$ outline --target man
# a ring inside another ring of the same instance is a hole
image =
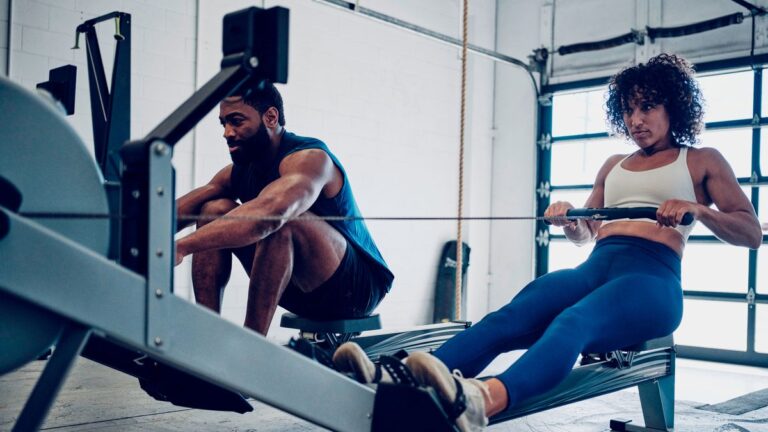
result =
[[[189,223],[184,216],[199,216],[196,231],[176,242],[176,265],[192,253],[192,279],[197,302],[220,313],[222,295],[230,274],[233,253],[250,274],[250,281],[245,326],[266,335],[278,304],[301,316],[317,319],[337,319],[366,316],[371,313],[391,287],[393,277],[360,216],[348,178],[341,164],[321,140],[302,137],[286,131],[282,97],[273,84],[263,82],[244,85],[238,95],[227,97],[220,104],[220,121],[233,163],[220,170],[209,183],[190,192],[177,200],[180,230]]]

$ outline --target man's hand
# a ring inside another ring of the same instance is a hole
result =
[[[664,202],[660,205],[657,211],[657,221],[660,226],[674,227],[678,226],[681,222],[685,214],[689,213],[693,216],[695,220],[699,219],[701,212],[701,204],[676,199],[672,199]]]
[[[183,245],[181,241],[177,241],[176,243],[175,264],[173,265],[177,266],[182,262],[184,258],[187,254]]]

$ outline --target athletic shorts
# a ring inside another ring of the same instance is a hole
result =
[[[386,294],[391,286],[392,280],[390,276],[349,243],[338,268],[331,277],[318,288],[308,293],[304,292],[290,282],[279,302],[280,306],[302,317],[312,319],[327,320],[364,317],[370,315]]]

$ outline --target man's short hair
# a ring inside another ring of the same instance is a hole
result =
[[[242,85],[239,89],[232,94],[232,96],[242,96],[243,102],[251,106],[263,115],[270,107],[275,107],[279,113],[278,122],[280,126],[285,126],[285,119],[282,96],[275,86],[270,82],[266,80],[250,80]]]

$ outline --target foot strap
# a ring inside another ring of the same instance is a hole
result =
[[[332,360],[332,354],[303,338],[295,339],[297,338],[291,338],[288,343],[288,347],[332,369],[337,370]]]
[[[454,421],[466,410],[467,406],[466,397],[463,390],[463,387],[457,378],[453,377],[456,387],[456,396],[453,403],[443,402],[443,407],[448,417],[452,421]]]
[[[398,359],[391,356],[379,356],[379,364],[377,365],[376,376],[373,381],[377,382],[380,380],[382,372],[381,371],[382,368],[386,370],[392,378],[393,383],[403,385],[414,387],[418,387],[418,383],[409,369]]]

